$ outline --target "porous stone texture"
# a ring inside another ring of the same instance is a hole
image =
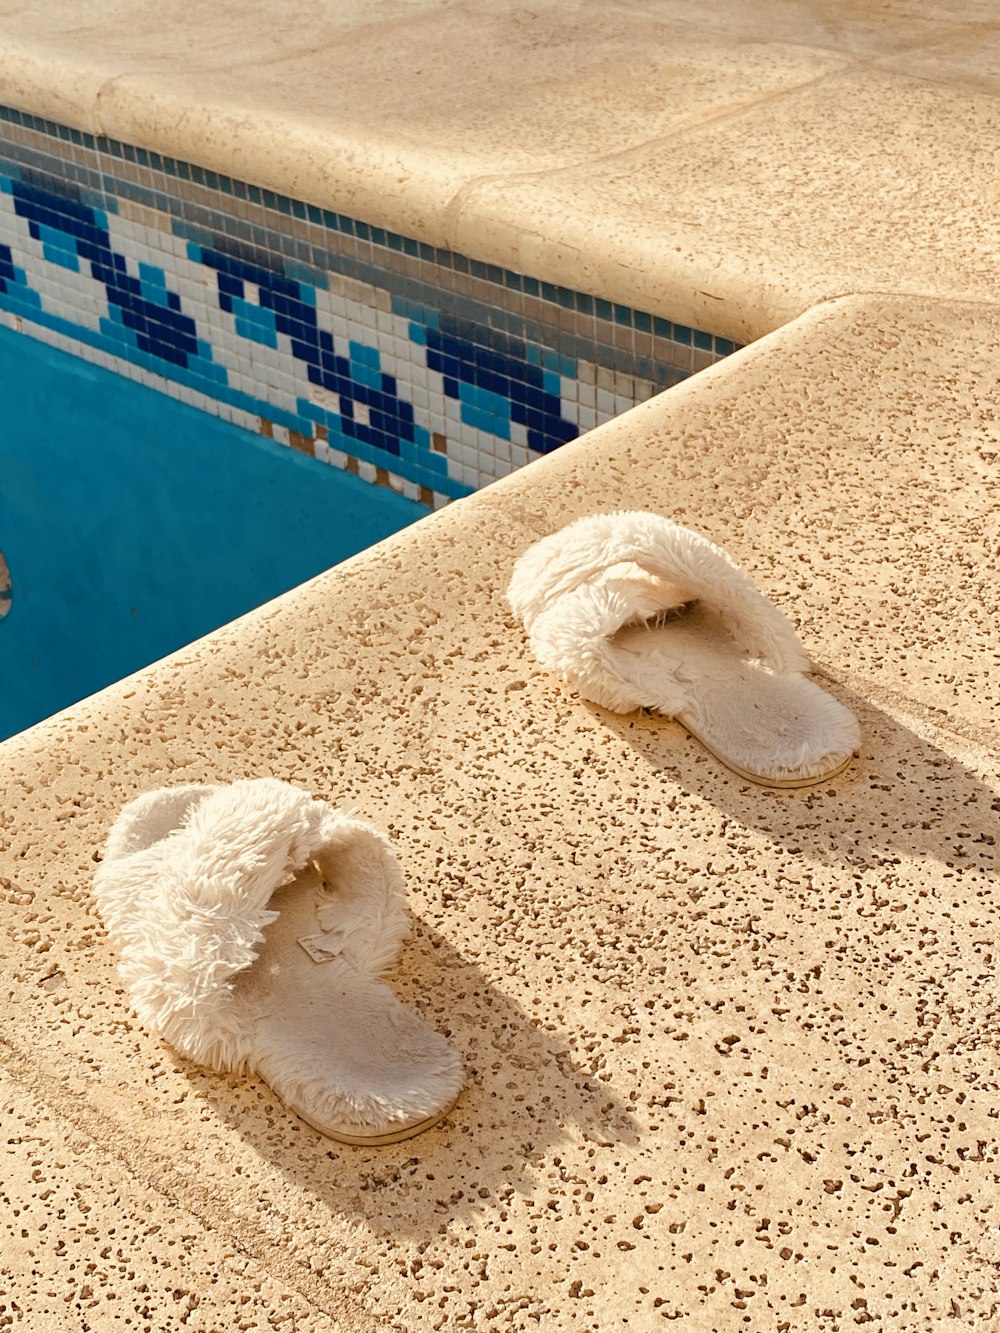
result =
[[[853,298],[831,303],[512,477],[420,523],[269,606],[1,747],[0,830],[5,1015],[0,1057],[26,1092],[5,1092],[5,1138],[17,1164],[5,1226],[15,1237],[7,1323],[33,1330],[32,1308],[66,1310],[61,1328],[174,1327],[186,1293],[217,1277],[186,1326],[328,1328],[376,1330],[722,1330],[989,1329],[1000,1318],[997,1143],[1000,1010],[996,981],[998,606],[995,386],[1000,313],[987,305]],[[295,782],[384,826],[404,861],[416,926],[391,983],[463,1052],[469,1085],[444,1124],[409,1143],[378,1149],[339,1148],[288,1114],[262,1082],[209,1075],[181,1061],[132,1019],[90,891],[98,850],[118,809],[136,793],[168,782],[225,781],[268,773]],[[842,777],[813,790],[774,792],[743,783],[669,720],[600,711],[534,664],[502,598],[513,559],[536,537],[586,512],[654,508],[723,544],[798,625],[824,685],[861,716],[861,756]],[[125,1238],[137,1251],[123,1270],[117,1255]],[[232,1285],[248,1300],[234,1323]]]
[[[1000,24],[993,0],[885,0],[873,7],[844,0],[659,0],[535,0],[522,5],[475,0],[284,0],[279,23],[266,0],[48,0],[45,5],[0,0],[0,83],[4,99],[25,110],[174,156],[496,264],[744,341],[768,332],[820,300],[862,290],[977,299],[1000,282],[996,195],[1000,125]]]
[[[207,1231],[198,1213],[182,1207],[168,1210],[164,1197],[147,1181],[122,1176],[120,1152],[113,1157],[90,1134],[61,1118],[4,1070],[0,1072],[0,1096],[3,1106],[3,1148],[0,1160],[0,1201],[4,1218],[0,1232],[0,1327],[46,1330],[131,1329],[159,1333],[163,1330],[289,1330],[305,1326],[332,1333],[337,1325],[226,1237]],[[143,1175],[151,1175],[152,1161],[143,1162]]]

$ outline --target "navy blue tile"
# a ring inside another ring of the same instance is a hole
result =
[[[138,340],[141,348],[151,354],[169,362],[183,367],[187,367],[187,359],[182,350],[166,341],[151,337],[140,336]]]

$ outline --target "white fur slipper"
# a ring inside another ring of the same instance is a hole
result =
[[[583,518],[536,543],[517,560],[507,594],[511,607],[527,628],[534,655],[591,701],[620,713],[644,707],[677,719],[728,767],[753,782],[776,787],[808,786],[833,776],[846,766],[861,739],[854,715],[803,675],[810,663],[789,620],[756,589],[730,557],[707,539],[654,513],[623,512]]]
[[[463,1080],[458,1056],[443,1036],[432,1031],[376,977],[395,959],[408,926],[400,868],[386,838],[368,824],[342,814],[285,782],[263,778],[224,786],[187,785],[146,793],[125,807],[111,830],[94,884],[97,901],[110,935],[121,950],[120,970],[138,1016],[187,1058],[224,1073],[258,1072],[292,1110],[325,1135],[345,1143],[380,1144],[406,1139],[440,1120],[455,1102]]]

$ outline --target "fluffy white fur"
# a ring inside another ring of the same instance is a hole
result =
[[[181,786],[148,793],[127,805],[111,830],[95,881],[96,899],[110,934],[121,950],[120,970],[138,1016],[180,1052],[200,1064],[228,1073],[257,1068],[290,1104],[320,1129],[345,1121],[363,1128],[419,1119],[450,1105],[461,1084],[458,1055],[375,979],[395,958],[408,927],[401,870],[386,838],[375,829],[278,780],[260,779],[225,786]],[[296,943],[298,936],[319,933],[335,936],[339,956],[331,963],[313,964]],[[317,864],[327,887],[277,893],[312,862]],[[252,966],[263,951],[267,956],[266,977]]]
[[[314,858],[321,860],[349,843],[368,852],[356,878],[325,906],[315,929],[338,927],[352,937],[344,954],[359,967],[378,973],[391,964],[408,929],[401,870],[387,840],[367,823],[344,816],[288,784],[269,778],[221,786],[182,786],[147,793],[127,805],[112,828],[95,881],[95,894],[106,925],[121,949],[120,970],[139,1017],[191,1060],[223,1071],[242,1070],[253,1047],[253,1028],[238,1004],[231,982],[254,962],[265,927],[279,915],[267,906],[276,889]]]
[[[810,663],[790,621],[756,589],[727,553],[697,533],[650,512],[621,512],[586,517],[537,542],[516,561],[508,591],[510,605],[527,629],[534,656],[592,701],[619,713],[645,706],[678,718],[716,754],[742,774],[783,786],[816,779],[843,766],[860,739],[854,715],[802,677]],[[670,613],[695,604],[703,609],[704,640],[692,638],[693,620],[663,623]],[[645,641],[629,627],[650,626]]]
[[[651,512],[622,512],[584,517],[534,544],[516,562],[507,595],[513,611],[525,623],[536,658],[574,684],[586,698],[619,712],[650,705],[615,668],[608,641],[624,625],[646,621],[699,599],[714,606],[742,653],[778,671],[806,671],[810,664],[791,623],[756,587],[724,551],[699,534]],[[656,705],[665,714],[674,711],[666,698]]]

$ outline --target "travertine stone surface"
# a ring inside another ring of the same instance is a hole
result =
[[[324,1316],[298,1291],[284,1284],[229,1238],[208,1232],[196,1211],[174,1207],[147,1181],[123,1176],[120,1151],[114,1156],[87,1132],[61,1117],[4,1071],[0,1069],[3,1127],[0,1173],[3,1221],[0,1225],[0,1326],[48,1330],[120,1328],[200,1331],[314,1328],[325,1332],[348,1327]],[[144,1158],[143,1174],[151,1174],[155,1164]],[[100,1134],[100,1117],[90,1115],[89,1122]]]
[[[0,96],[24,109],[191,161],[474,256],[747,341],[831,296],[876,290],[975,299],[999,287],[996,184],[1000,135],[1000,23],[993,0],[888,0],[873,7],[836,0],[729,0],[709,6],[689,0],[536,0],[517,6],[489,0],[288,0],[278,19],[267,0],[51,0],[43,5],[0,0]]]
[[[1000,1317],[997,1147],[1000,1022],[996,977],[998,606],[995,383],[1000,314],[986,306],[854,298],[824,306],[676,389],[0,749],[0,938],[6,1006],[0,1054],[27,1094],[3,1094],[19,1209],[27,1209],[34,1253],[12,1249],[16,1292],[83,1301],[61,1251],[99,1267],[95,1310],[65,1328],[173,1327],[179,1301],[217,1261],[220,1280],[191,1324],[230,1328],[230,1283],[249,1298],[243,1327],[266,1328],[271,1304],[291,1327],[383,1330],[721,1330],[988,1329]],[[129,1014],[89,890],[98,847],[121,804],[153,785],[273,773],[376,820],[392,834],[407,871],[416,928],[392,984],[455,1042],[468,1064],[469,1087],[444,1125],[411,1142],[376,1150],[338,1148],[286,1114],[265,1085],[198,1072],[142,1031]],[[535,537],[580,514],[620,507],[652,507],[722,542],[796,621],[829,689],[859,712],[865,740],[857,764],[826,788],[775,793],[743,784],[669,721],[601,712],[533,664],[501,598],[512,560]],[[188,1257],[163,1272],[140,1226],[144,1213]],[[103,1226],[114,1207],[139,1250],[124,1274]],[[74,1190],[104,1219],[92,1235],[75,1218]]]

